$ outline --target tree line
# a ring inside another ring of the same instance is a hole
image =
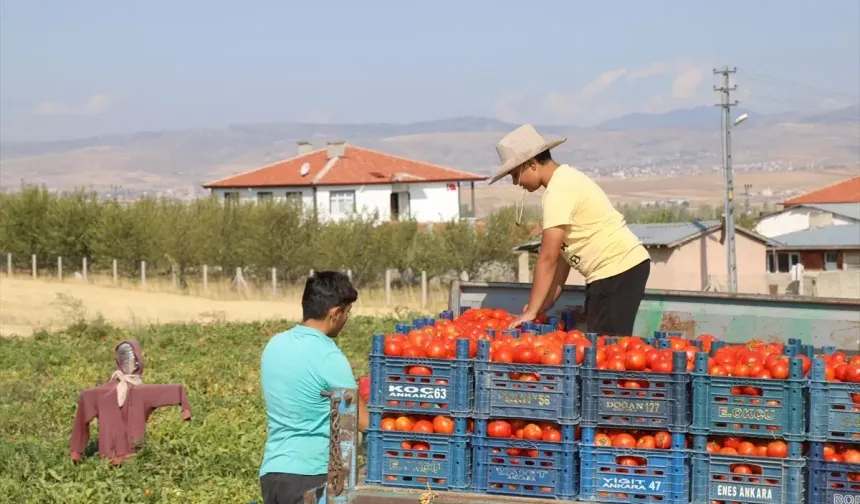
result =
[[[498,209],[477,225],[467,221],[454,221],[430,227],[413,221],[383,222],[375,215],[359,215],[341,222],[322,222],[293,203],[276,201],[255,204],[225,203],[213,197],[188,202],[170,198],[144,197],[131,201],[100,197],[96,192],[82,189],[58,193],[41,186],[24,184],[18,192],[0,192],[0,252],[12,253],[16,268],[29,268],[31,254],[35,254],[40,265],[52,265],[60,255],[67,264],[80,264],[85,257],[94,270],[109,270],[116,259],[119,274],[131,277],[139,274],[140,262],[145,260],[149,276],[175,271],[183,285],[187,274],[195,274],[203,264],[231,271],[242,266],[246,278],[266,278],[272,268],[277,268],[279,279],[299,282],[311,269],[351,269],[356,285],[380,282],[386,269],[396,269],[402,273],[426,271],[430,278],[465,272],[473,279],[490,267],[514,270],[517,260],[511,249],[528,240],[540,216],[531,211],[524,226],[515,226],[515,206]],[[719,213],[707,208],[695,212],[685,209],[652,209],[634,206],[619,207],[629,222],[666,222],[718,218]]]

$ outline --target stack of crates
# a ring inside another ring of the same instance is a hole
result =
[[[784,380],[709,375],[709,353],[698,352],[692,380],[693,392],[693,417],[690,431],[693,436],[693,459],[692,504],[709,504],[713,502],[742,502],[746,504],[801,504],[804,498],[803,479],[805,462],[802,451],[806,433],[805,411],[806,407],[805,386],[801,359],[796,358],[798,347],[786,344],[785,353],[789,358],[789,377]],[[788,445],[787,458],[775,458],[709,453],[707,449],[708,436],[731,436],[769,440],[783,440]],[[754,388],[756,395],[736,394],[737,389]],[[714,342],[711,353],[716,352],[725,342]],[[750,468],[750,474],[734,470],[740,466]]]
[[[470,418],[474,403],[474,374],[473,363],[469,358],[469,341],[458,340],[455,359],[436,359],[384,356],[384,334],[373,335],[370,359],[371,381],[371,393],[368,407],[370,423],[367,433],[368,462],[366,480],[368,484],[414,488],[429,488],[445,491],[467,491],[471,488],[472,466],[471,436],[469,432]],[[382,419],[386,414],[397,415],[443,415],[452,417],[454,422],[454,434],[424,434],[382,430]],[[395,331],[404,334],[428,324],[435,324],[435,319],[415,319],[412,325],[398,324]],[[424,368],[421,374],[409,373],[414,366]],[[450,311],[441,316],[451,316]]]
[[[673,352],[673,370],[669,373],[598,370],[596,348],[586,348],[582,370],[582,422],[581,467],[579,500],[606,503],[645,503],[690,504],[690,466],[685,436],[690,424],[690,394],[686,352]],[[667,450],[630,448],[609,446],[595,446],[597,428],[665,432],[671,435],[671,447]],[[666,339],[656,338],[647,342],[660,348]],[[597,336],[589,334],[588,338],[596,342]],[[627,464],[630,460],[638,462],[634,467]],[[627,387],[628,383],[636,383],[636,388]]]
[[[573,500],[578,490],[578,470],[576,428],[580,418],[579,403],[579,367],[576,363],[576,346],[564,345],[562,365],[556,366],[490,362],[490,342],[482,340],[479,344],[477,358],[475,362],[476,386],[474,449],[475,470],[473,476],[473,491],[478,493]],[[537,424],[548,422],[560,424],[561,442],[488,437],[487,426],[494,420],[522,420]],[[544,334],[555,330],[556,321],[551,320],[545,325],[523,324],[524,331]],[[522,381],[516,378],[525,375],[534,376],[534,381]],[[520,335],[519,330],[506,331],[517,339]]]
[[[809,384],[809,435],[807,503],[811,504],[816,503],[841,504],[860,503],[860,465],[841,462],[827,461],[824,455],[827,444],[841,444],[860,451],[860,383],[834,383],[826,380],[824,359],[814,359]],[[825,349],[825,353],[832,353],[833,349]]]

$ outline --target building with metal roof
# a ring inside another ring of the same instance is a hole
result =
[[[637,235],[649,252],[652,262],[647,288],[702,291],[727,291],[727,253],[722,220],[709,221],[643,224],[630,224],[630,229]],[[739,292],[764,294],[769,292],[764,266],[767,254],[767,245],[775,242],[754,232],[736,226],[736,243]],[[519,281],[530,281],[528,254],[540,252],[540,241],[534,241],[516,247],[515,251],[521,253]],[[583,277],[573,270],[566,283],[577,285],[585,284]]]
[[[795,232],[822,227],[850,225],[860,223],[860,201],[851,203],[829,203],[796,205],[761,217],[755,227],[756,232],[769,237],[780,236]]]

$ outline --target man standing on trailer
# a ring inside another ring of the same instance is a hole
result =
[[[528,304],[521,315],[511,323],[510,328],[534,320],[553,306],[560,295],[572,266],[582,275],[586,283],[585,317],[588,332],[612,335],[632,335],[635,318],[650,272],[650,255],[603,191],[596,183],[576,168],[553,161],[550,150],[567,140],[546,141],[531,124],[526,124],[509,133],[495,147],[503,165],[489,184],[510,175],[514,184],[523,188],[523,196],[517,219],[519,225],[526,194],[545,187],[542,197],[543,217],[541,243]]]
[[[266,405],[268,424],[264,455],[259,473],[263,504],[303,504],[305,492],[322,487],[327,481],[330,435],[330,399],[320,394],[335,388],[356,388],[357,384],[350,363],[334,341],[347,322],[353,304],[358,296],[348,277],[340,272],[324,271],[315,274],[307,279],[302,298],[303,321],[288,331],[275,335],[267,344],[261,357],[261,384]],[[359,393],[358,408],[358,428],[364,432],[368,423],[365,394]]]

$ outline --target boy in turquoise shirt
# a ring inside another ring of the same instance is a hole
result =
[[[303,321],[289,330],[274,336],[265,347],[261,360],[261,383],[267,411],[268,433],[260,474],[263,504],[302,504],[305,491],[320,487],[325,483],[329,458],[329,399],[320,394],[335,387],[356,388],[357,384],[349,362],[334,341],[348,320],[352,305],[357,299],[357,293],[346,275],[338,272],[327,271],[317,273],[307,279],[302,299]],[[364,430],[367,425],[367,414],[364,398],[359,396],[359,429]]]

